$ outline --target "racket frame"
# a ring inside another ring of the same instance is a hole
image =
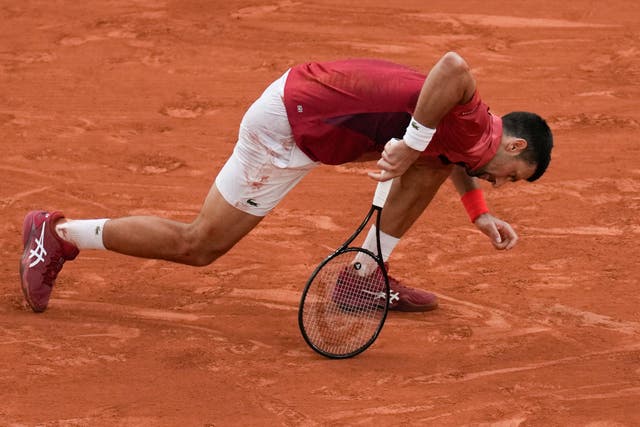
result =
[[[306,284],[301,297],[298,313],[298,320],[299,328],[306,343],[316,352],[326,357],[333,359],[344,359],[353,357],[361,353],[373,344],[378,337],[385,323],[389,308],[390,294],[389,280],[386,267],[383,260],[380,239],[380,219],[385,201],[391,186],[391,181],[387,181],[379,183],[374,197],[374,201],[369,211],[354,233],[337,249],[320,263],[312,273]],[[309,337],[306,332],[304,325],[304,304],[310,287],[317,275],[322,269],[327,264],[336,257],[348,252],[364,252],[370,256],[375,260],[383,275],[385,287],[384,291],[385,295],[385,303],[382,309],[382,316],[378,328],[368,341],[356,350],[346,353],[330,353],[318,347]],[[361,247],[353,247],[349,245],[359,236],[370,221],[374,213],[376,213],[375,225],[376,227],[376,240],[377,254]]]

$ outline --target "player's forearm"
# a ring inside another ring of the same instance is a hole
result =
[[[481,187],[477,184],[477,179],[468,175],[463,167],[455,165],[450,176],[450,178],[460,196],[462,196],[468,192],[477,189]]]
[[[468,175],[463,167],[456,165],[454,167],[450,177],[457,191],[461,197],[461,201],[468,215],[471,222],[474,223],[481,215],[489,213],[489,211],[481,189],[477,182],[477,179]]]
[[[436,128],[441,119],[454,107],[459,104],[463,104],[469,101],[475,92],[476,84],[468,65],[461,56],[452,52],[447,52],[430,71],[421,90],[413,117],[420,123],[431,128]]]

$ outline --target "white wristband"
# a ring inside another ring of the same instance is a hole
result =
[[[424,151],[427,147],[436,131],[436,130],[428,127],[421,124],[413,118],[412,118],[410,123],[403,138],[404,142],[411,148],[418,151]]]

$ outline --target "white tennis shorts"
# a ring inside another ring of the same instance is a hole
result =
[[[254,102],[245,114],[240,125],[238,141],[231,156],[227,161],[216,178],[215,185],[227,202],[246,213],[258,216],[264,216],[275,207],[294,186],[311,170],[319,164],[311,159],[298,148],[294,141],[283,100],[287,71],[284,75],[270,85],[258,100]]]

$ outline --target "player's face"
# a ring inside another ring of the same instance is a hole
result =
[[[502,139],[501,144],[496,154],[487,164],[482,167],[472,171],[467,171],[468,175],[491,182],[494,187],[498,187],[509,181],[513,182],[529,178],[535,173],[536,165],[527,163],[518,156],[527,148],[527,142],[523,139],[505,135]]]
[[[514,182],[531,177],[534,173],[536,167],[516,157],[503,158],[497,156],[484,167],[468,172],[469,175],[488,181],[495,187],[499,187],[507,182]]]

